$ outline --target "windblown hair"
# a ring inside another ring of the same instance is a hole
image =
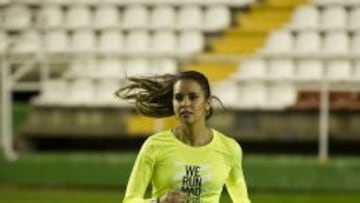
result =
[[[179,80],[184,79],[190,79],[194,80],[199,83],[205,95],[205,99],[214,98],[222,105],[221,101],[216,97],[211,95],[210,88],[208,80],[202,73],[195,71],[185,71],[174,75],[170,74],[158,75],[142,77],[128,77],[127,79],[129,83],[119,89],[114,94],[119,98],[130,101],[135,103],[137,110],[142,114],[151,117],[159,118],[166,117],[174,115],[172,100],[173,96],[173,87],[175,83]],[[206,118],[207,120],[211,116],[213,111],[211,106],[207,113]]]
[[[125,85],[115,92],[116,96],[122,99],[128,100],[135,103],[137,110],[144,115],[157,118],[170,116],[174,115],[172,104],[172,98],[173,86],[176,77],[174,75],[167,74],[163,75],[160,75],[144,77],[131,77],[127,78],[129,84]]]

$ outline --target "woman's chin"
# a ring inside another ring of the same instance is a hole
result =
[[[180,119],[181,122],[189,124],[194,122],[192,121],[194,120],[191,116],[181,116]]]

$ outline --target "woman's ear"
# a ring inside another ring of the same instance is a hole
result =
[[[206,111],[209,111],[211,107],[211,98],[209,98],[206,102],[206,106],[205,107]]]

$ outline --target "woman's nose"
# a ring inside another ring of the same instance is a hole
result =
[[[190,102],[189,98],[186,97],[185,96],[181,102],[181,106],[187,106],[191,103]]]

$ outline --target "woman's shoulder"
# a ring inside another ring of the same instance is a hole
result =
[[[162,142],[170,139],[172,134],[171,130],[165,130],[158,132],[151,135],[146,139],[146,142],[151,143]]]
[[[234,151],[238,151],[240,149],[241,151],[239,143],[234,139],[234,138],[224,134],[224,133],[218,131],[213,129],[214,134],[217,138],[218,141],[217,142],[224,147],[229,150]]]
[[[237,146],[237,142],[234,138],[224,134],[224,133],[221,132],[214,129],[213,128],[214,135],[217,136],[217,139],[222,142],[233,145],[236,144]]]

